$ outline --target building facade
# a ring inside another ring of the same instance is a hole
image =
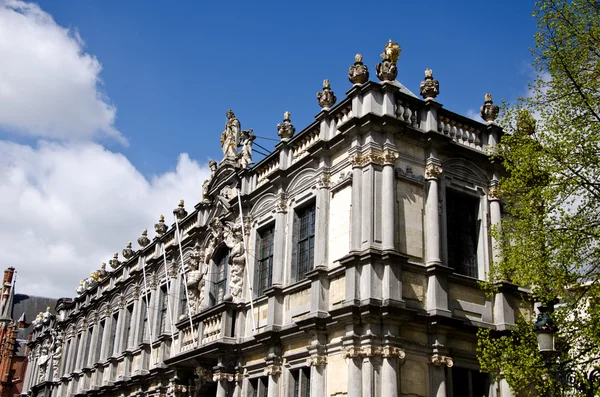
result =
[[[151,241],[144,230],[136,251],[130,244],[110,261],[110,272],[104,266],[78,287],[76,298],[58,302],[57,315],[35,329],[30,344],[35,360],[28,370],[25,390],[29,396],[350,396],[510,397],[506,382],[494,383],[478,371],[476,331],[481,326],[505,331],[518,309],[516,288],[503,285],[492,299],[479,290],[478,280],[485,279],[491,261],[499,256],[488,230],[500,222],[501,206],[495,193],[500,169],[489,157],[502,132],[494,123],[499,111],[488,94],[481,109],[483,124],[447,110],[436,100],[440,86],[427,69],[420,90],[423,101],[396,80],[399,47],[390,40],[375,71],[380,82],[369,81],[369,71],[358,54],[348,73],[352,86],[339,103],[326,79],[317,97],[321,109],[314,122],[297,133],[288,112],[277,126],[281,140],[270,154],[252,166],[253,130],[244,130],[231,110],[221,137],[223,160],[210,163],[211,173],[200,202],[187,211],[182,201],[174,211],[171,226],[161,216]]]
[[[2,294],[0,298],[0,397],[15,397],[21,395],[28,362],[27,339],[32,327],[31,320],[42,316],[45,309],[47,318],[50,314],[49,309],[55,306],[57,300],[50,298],[39,297],[16,293],[15,289],[16,281],[16,272],[13,267],[9,267],[4,272],[2,288]]]

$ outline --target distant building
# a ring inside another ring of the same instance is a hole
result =
[[[505,331],[519,309],[514,286],[501,286],[497,295],[489,299],[477,285],[488,274],[490,262],[499,257],[488,229],[500,222],[501,208],[496,192],[501,166],[489,158],[503,131],[493,123],[499,112],[488,94],[480,111],[484,124],[445,109],[436,99],[440,86],[428,69],[420,88],[423,101],[396,80],[399,47],[390,40],[375,71],[380,82],[369,81],[369,73],[359,54],[348,71],[351,87],[339,103],[327,79],[316,98],[321,109],[314,122],[297,132],[287,111],[276,129],[281,139],[274,151],[256,164],[252,164],[253,131],[241,129],[240,121],[230,110],[220,140],[224,159],[210,162],[211,176],[204,184],[203,197],[188,213],[182,201],[167,222],[161,216],[151,241],[145,230],[136,249],[130,244],[112,260],[81,283],[73,300],[58,302],[56,316],[36,323],[30,346],[36,358],[28,370],[25,391],[30,396],[85,396],[352,397],[365,396],[508,397],[512,394],[504,381],[492,384],[486,374],[480,373],[476,353],[478,326]]]
[[[14,268],[10,267],[4,271],[0,305],[0,396],[4,397],[21,395],[28,359],[27,348],[26,344],[29,333],[32,329],[31,322],[35,317],[50,308],[54,308],[57,299],[30,296],[15,293],[15,285],[16,277]]]

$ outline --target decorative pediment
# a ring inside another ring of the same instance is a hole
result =
[[[303,190],[314,185],[316,180],[316,171],[313,169],[304,169],[295,176],[290,182],[288,186],[287,193],[290,195]]]
[[[484,171],[472,162],[463,159],[455,158],[454,158],[443,161],[442,166],[445,174],[475,183],[481,186],[487,186],[487,177]]]
[[[255,215],[260,215],[274,208],[275,195],[271,193],[267,193],[262,196],[254,205],[250,211],[250,214]]]

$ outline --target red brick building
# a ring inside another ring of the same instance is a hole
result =
[[[14,267],[9,267],[4,273],[0,299],[0,397],[8,397],[19,396],[22,391],[22,387],[28,360],[26,344],[30,330],[31,322],[36,315],[49,309],[53,311],[56,304],[56,299],[38,297],[15,293],[16,273]]]

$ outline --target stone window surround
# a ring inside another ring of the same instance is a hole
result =
[[[477,220],[481,222],[477,239],[477,279],[482,280],[486,279],[489,272],[489,246],[488,219],[489,209],[487,203],[487,183],[481,182],[476,183],[472,180],[467,180],[456,175],[452,171],[445,168],[443,176],[440,182],[440,201],[441,213],[440,226],[442,230],[442,260],[444,264],[448,264],[448,240],[446,200],[446,190],[449,189],[461,194],[467,195],[478,200]]]
[[[270,217],[270,221],[266,222],[259,227],[256,227],[254,235],[254,246],[256,250],[252,256],[251,260],[253,260],[254,266],[254,276],[256,281],[254,283],[254,299],[264,295],[264,290],[261,291],[260,286],[260,274],[261,276],[260,267],[261,256],[259,238],[262,240],[261,234],[271,230],[273,234],[271,238],[271,266],[268,285],[265,289],[268,289],[272,284],[272,279],[273,267],[277,265],[274,260],[274,250],[276,226],[276,221]]]
[[[315,218],[317,215],[318,210],[317,203],[317,198],[315,192],[315,186],[307,186],[307,189],[299,192],[293,197],[290,197],[289,204],[289,208],[286,219],[287,224],[286,227],[287,230],[285,244],[286,255],[284,265],[284,285],[287,287],[303,281],[304,279],[300,280],[296,280],[295,268],[296,264],[294,254],[294,244],[297,244],[294,240],[294,234],[293,230],[294,226],[294,219],[296,212],[308,206],[313,205],[315,206]],[[319,237],[315,232],[315,241],[318,241]]]

